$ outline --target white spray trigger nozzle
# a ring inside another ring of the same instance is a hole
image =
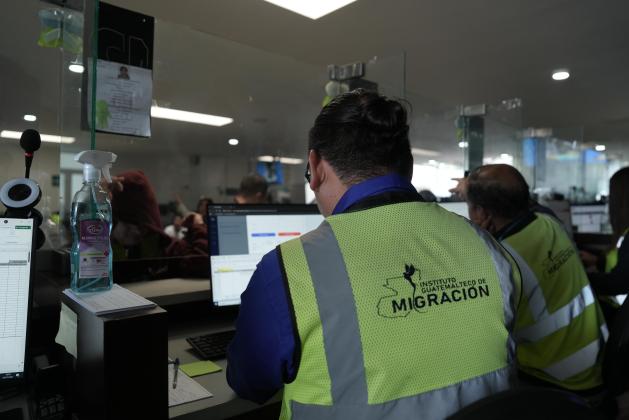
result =
[[[87,181],[98,181],[101,173],[106,180],[110,183],[112,182],[109,169],[116,160],[118,156],[112,152],[95,150],[87,150],[79,153],[75,156],[75,160],[83,164],[84,166],[84,176]],[[98,174],[94,174],[94,170],[98,170]]]

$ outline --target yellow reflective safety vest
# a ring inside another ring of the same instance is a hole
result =
[[[581,390],[593,388],[602,384],[601,370],[602,352],[608,333],[602,312],[594,295],[577,251],[562,226],[550,216],[536,213],[535,219],[521,230],[501,241],[505,248],[511,252],[520,267],[523,285],[522,299],[518,312],[515,335],[518,342],[517,352],[519,367],[525,373],[568,389]]]
[[[520,294],[520,274],[512,258],[490,235],[434,203],[409,202],[387,205],[328,217],[318,229],[279,246],[279,253],[294,314],[301,350],[299,366],[294,382],[285,385],[281,418],[326,420],[341,419],[442,419],[476,400],[511,387],[514,379],[515,347],[510,332],[514,323],[514,313]]]

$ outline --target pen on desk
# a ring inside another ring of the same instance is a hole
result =
[[[179,362],[180,364],[179,358],[176,358],[174,362],[174,374],[173,383],[172,385],[173,389],[176,389],[177,385],[178,372],[179,368]]]

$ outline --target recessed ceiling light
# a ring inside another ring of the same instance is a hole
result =
[[[553,72],[552,76],[553,80],[560,81],[568,79],[570,76],[569,70],[565,69],[558,69]]]
[[[30,122],[35,122],[37,119],[38,118],[34,115],[30,114],[25,114],[23,117],[24,120]]]
[[[356,1],[357,0],[264,0],[275,5],[286,9],[314,20],[333,12],[347,5]]]
[[[595,147],[596,152],[597,151],[602,152],[606,150],[606,146],[601,144],[597,145]]]
[[[260,162],[265,162],[269,163],[271,162],[278,161],[281,163],[291,165],[298,165],[303,164],[304,160],[299,158],[285,157],[276,157],[268,155],[263,155],[265,156],[259,156],[257,160]]]
[[[73,137],[69,137],[56,135],[46,134],[40,134],[41,139],[43,142],[58,143],[69,144],[74,143],[76,139]],[[0,137],[4,138],[13,139],[21,139],[22,132],[6,130],[2,130],[0,133]]]
[[[469,146],[468,142],[464,141],[460,141],[458,144],[458,147],[461,148],[467,148]]]
[[[239,140],[234,138],[228,140],[228,144],[232,146],[237,146],[239,144]]]
[[[71,64],[70,64],[68,68],[71,72],[78,73],[83,73],[84,71],[84,66],[80,64],[73,63]]]
[[[199,113],[187,111],[161,107],[154,105],[151,108],[151,116],[155,118],[166,119],[201,124],[220,127],[231,123],[234,121],[232,118]]]

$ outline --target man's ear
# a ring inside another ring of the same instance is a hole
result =
[[[318,189],[325,180],[326,176],[324,168],[321,157],[315,150],[309,150],[308,162],[309,164],[311,177],[310,182],[310,188],[314,191],[318,190]]]
[[[474,222],[484,229],[491,233],[495,233],[495,227],[492,213],[486,209],[482,207],[474,205],[475,218]]]

